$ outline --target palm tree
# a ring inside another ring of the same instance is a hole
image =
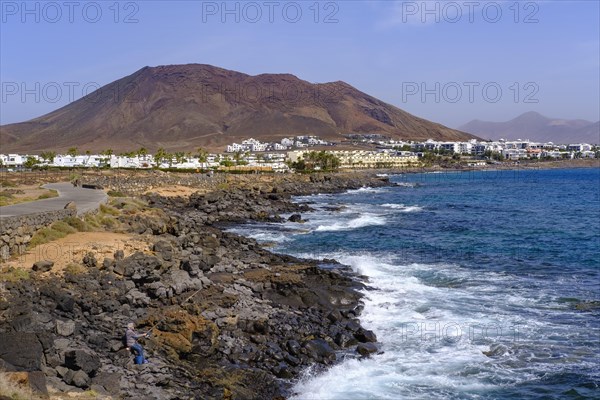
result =
[[[154,159],[157,169],[167,154],[165,150],[162,147],[158,149],[154,156]]]
[[[185,153],[183,152],[176,152],[174,155],[175,159],[177,163],[177,164],[181,164],[185,162],[186,162],[185,155]]]
[[[55,157],[56,157],[56,152],[52,151],[48,151],[46,152],[42,152],[40,155],[45,162],[51,163],[53,162]]]
[[[67,154],[72,157],[75,157],[77,154],[77,149],[76,147],[72,147],[68,149]]]
[[[137,152],[138,157],[143,158],[145,162],[148,152],[147,149],[143,147],[141,147]]]
[[[200,163],[205,163],[207,160],[208,153],[202,148],[200,146],[197,150],[197,154],[198,160]]]

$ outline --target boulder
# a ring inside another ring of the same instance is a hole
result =
[[[161,241],[156,242],[153,247],[153,251],[158,255],[164,260],[167,261],[171,261],[173,257],[172,258],[173,249],[172,245],[168,242],[164,240],[159,240]]]
[[[76,210],[77,208],[76,203],[72,201],[65,204],[64,209],[69,210]]]
[[[63,379],[67,384],[75,386],[83,389],[88,388],[91,382],[90,378],[84,371],[80,370],[74,371],[69,369],[63,378]]]
[[[305,342],[303,346],[306,351],[308,356],[316,361],[327,364],[331,362],[336,360],[336,356],[335,352],[325,340],[321,339],[314,339],[307,342]]]
[[[356,352],[363,356],[369,356],[369,355],[377,352],[377,346],[373,343],[361,343],[356,347]]]
[[[101,364],[98,355],[91,351],[83,350],[70,350],[65,353],[65,366],[72,370],[76,371],[81,370],[87,374],[93,376],[98,369],[100,368]],[[82,387],[77,385],[75,386]]]
[[[39,371],[41,367],[41,361],[43,354],[43,347],[35,334],[23,332],[17,333],[2,333],[0,339],[0,359],[21,371]]]
[[[373,331],[364,329],[365,328],[361,328],[356,332],[354,334],[355,338],[360,342],[362,343],[377,342],[377,338],[374,332]]]
[[[82,260],[83,265],[89,268],[97,267],[98,263],[96,259],[94,254],[91,252],[87,252],[89,253],[86,253]]]
[[[61,336],[67,337],[72,335],[75,331],[75,322],[70,320],[65,321],[57,320],[56,321],[56,332]]]
[[[289,222],[299,223],[303,222],[301,215],[296,213],[297,214],[292,214],[288,219]]]
[[[116,373],[102,372],[92,379],[92,384],[102,387],[105,391],[114,396],[118,396],[120,392],[120,374]]]
[[[114,253],[114,260],[119,261],[124,259],[124,251],[122,250],[116,250]]]
[[[335,337],[335,343],[339,346],[343,348],[345,348],[353,345],[358,343],[354,336],[345,332],[339,332]]]
[[[42,261],[38,261],[34,263],[32,267],[33,271],[40,272],[47,272],[51,270],[54,265],[54,261],[44,260]]]

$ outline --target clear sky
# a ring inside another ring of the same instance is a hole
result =
[[[29,2],[1,0],[0,59],[1,102],[0,119],[1,124],[23,121],[51,111],[81,96],[85,91],[128,75],[145,66],[191,63],[206,63],[251,74],[270,73],[291,73],[310,82],[345,81],[359,89],[416,115],[454,127],[475,119],[505,121],[527,111],[536,111],[551,117],[596,121],[600,119],[600,12],[599,1],[320,1],[258,1],[254,2],[190,1],[81,1]]]

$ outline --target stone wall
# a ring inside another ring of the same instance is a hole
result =
[[[84,176],[81,179],[83,185],[91,185],[133,196],[140,195],[153,190],[175,186],[185,186],[200,189],[210,190],[227,181],[225,174],[219,174],[209,175],[207,174],[169,173],[158,171],[128,172],[122,173],[117,173],[113,175],[91,176]]]
[[[76,216],[78,210],[74,209],[62,209],[64,210],[51,211],[21,216],[16,216],[0,218],[0,260],[5,261],[11,256],[23,253],[35,232],[50,225],[54,222],[72,216]]]

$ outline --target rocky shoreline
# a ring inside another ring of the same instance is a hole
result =
[[[118,218],[125,231],[146,237],[150,249],[126,257],[118,249],[112,258],[98,259],[91,252],[80,261],[82,271],[62,276],[41,270],[32,274],[32,279],[0,283],[0,369],[14,373],[27,372],[30,385],[42,393],[48,390],[73,393],[91,390],[100,397],[159,399],[283,399],[289,396],[292,383],[308,367],[325,368],[335,362],[342,351],[361,357],[377,351],[375,334],[361,327],[358,317],[362,309],[360,290],[364,288],[364,279],[333,260],[327,260],[328,268],[322,268],[319,262],[270,253],[253,240],[223,231],[223,225],[253,221],[282,221],[281,213],[300,213],[308,210],[308,206],[291,202],[291,196],[338,192],[368,186],[373,187],[389,185],[387,178],[364,174],[348,174],[285,176],[268,183],[249,178],[204,194],[196,194],[186,198],[168,198],[150,194],[143,199],[154,212],[128,215],[126,202],[113,201],[114,207],[123,211]],[[152,336],[144,342],[151,364],[137,366],[120,340],[129,321],[135,321],[141,331],[152,329]]]

